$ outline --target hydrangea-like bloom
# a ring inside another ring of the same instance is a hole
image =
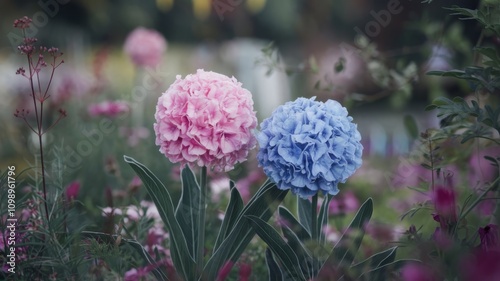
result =
[[[337,185],[346,181],[362,164],[362,152],[361,137],[356,124],[352,123],[352,117],[348,116],[347,110],[336,101],[330,100],[325,103],[316,101],[314,97],[310,99],[301,98],[278,107],[273,113],[271,117],[261,122],[261,130],[257,137],[260,147],[257,157],[260,165],[269,178],[276,183],[279,189],[285,190],[289,189],[304,199],[320,191],[334,195],[339,192]]]
[[[125,40],[124,49],[125,53],[131,58],[132,62],[138,66],[148,66],[153,67],[159,64],[162,57],[167,48],[167,43],[164,37],[159,32],[141,27],[139,27],[132,31]]]
[[[250,92],[242,87],[237,80],[218,73],[198,70],[196,74],[187,75],[183,80],[179,74],[175,81],[159,99],[156,109],[154,129],[156,136],[156,144],[160,147],[160,151],[168,157],[170,161],[191,164],[195,163],[199,166],[205,166],[227,171],[232,169],[235,163],[245,161],[249,150],[255,146],[256,140],[253,131],[256,127],[257,121],[256,115],[253,109],[253,100]]]

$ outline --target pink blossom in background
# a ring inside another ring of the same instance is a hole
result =
[[[437,277],[437,276],[433,269],[428,266],[424,264],[418,263],[408,263],[402,268],[401,272],[401,276],[403,281],[435,281],[442,280]]]
[[[209,184],[209,185],[211,192],[212,197],[212,201],[217,202],[219,202],[221,198],[220,198],[222,194],[224,194],[228,195],[229,193],[230,187],[229,183],[230,179],[226,177],[218,177],[213,179],[212,179]]]
[[[475,151],[471,156],[469,160],[468,171],[468,178],[469,184],[471,188],[479,188],[483,187],[485,183],[493,181],[497,175],[498,171],[498,168],[491,165],[491,162],[485,159],[484,156],[489,156],[495,158],[500,156],[500,146],[491,146],[479,151]]]
[[[248,281],[252,271],[252,266],[249,264],[245,263],[241,263],[239,266],[239,273],[238,271],[239,277],[238,281]]]
[[[485,251],[479,250],[474,253],[466,256],[462,258],[462,263],[460,267],[464,281],[496,281],[500,280],[500,268],[499,264],[500,258],[500,251]]]
[[[127,102],[123,101],[106,101],[96,104],[90,104],[87,109],[88,112],[91,117],[98,117],[103,116],[112,118],[116,117],[121,114],[129,112],[129,106]]]
[[[226,280],[230,272],[234,265],[234,262],[230,261],[228,261],[219,269],[217,277],[217,281],[222,281]]]
[[[127,144],[131,147],[135,147],[139,144],[141,140],[146,139],[149,137],[150,133],[148,129],[144,127],[140,126],[142,127],[134,127],[136,128],[128,127],[120,127],[119,132],[120,130],[120,135],[126,138],[127,140]]]
[[[142,67],[148,66],[153,67],[159,64],[163,55],[167,48],[167,42],[162,34],[154,30],[138,27],[127,36],[124,46],[124,51],[130,58],[135,65]]]
[[[393,176],[392,181],[392,185],[399,188],[413,187],[417,187],[423,183],[430,183],[432,179],[432,171],[423,167],[420,163],[401,162],[396,169]],[[438,182],[447,176],[445,174],[451,175],[450,183],[454,185],[458,183],[459,170],[455,165],[448,165],[442,169],[442,171],[439,176],[435,174],[434,177],[435,182]]]
[[[180,162],[184,164],[212,167],[218,170],[230,171],[236,163],[245,161],[249,151],[257,144],[253,131],[258,123],[253,107],[252,94],[242,86],[234,77],[230,78],[224,75],[213,72],[206,72],[200,69],[197,73],[188,75],[183,79],[178,75],[175,82],[160,97],[156,108],[154,129],[156,136],[156,144],[160,147],[160,151],[174,163]]]
[[[329,210],[330,214],[344,214],[354,212],[356,212],[360,206],[359,200],[357,198],[353,191],[349,190],[339,194],[332,199],[329,205]]]
[[[265,177],[265,175],[261,169],[258,169],[251,171],[247,176],[241,179],[236,182],[236,187],[240,193],[240,194],[242,198],[245,203],[249,201],[251,197],[251,189],[252,185],[257,184],[267,177]]]
[[[73,200],[77,197],[81,186],[79,181],[73,181],[75,182],[71,182],[67,187],[66,185],[66,197],[68,201],[72,201]]]

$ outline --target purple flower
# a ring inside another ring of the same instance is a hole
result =
[[[489,224],[483,228],[479,228],[478,232],[480,237],[481,242],[480,245],[481,249],[485,251],[494,250],[500,250],[499,228],[497,225],[493,224]]]
[[[261,130],[257,137],[260,147],[257,157],[260,165],[268,177],[277,184],[278,188],[284,190],[290,189],[293,193],[305,198],[316,194],[320,191],[333,195],[339,193],[338,184],[343,183],[362,165],[362,152],[361,137],[356,124],[352,123],[352,117],[348,116],[347,109],[335,101],[329,99],[326,103],[315,101],[314,97],[310,99],[301,98],[278,107],[269,118],[261,122]]]

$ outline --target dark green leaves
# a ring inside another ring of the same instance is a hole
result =
[[[342,266],[347,267],[351,266],[354,259],[355,255],[359,248],[365,232],[364,227],[371,218],[373,211],[373,202],[370,197],[360,208],[349,226],[333,249],[330,255],[323,265],[319,275],[321,276],[323,271],[327,271],[332,268],[338,268]]]
[[[171,251],[173,263],[179,274],[186,280],[192,280],[195,272],[196,265],[193,257],[190,253],[190,247],[189,247],[181,226],[175,215],[175,209],[170,194],[166,188],[152,172],[142,164],[130,157],[124,155],[124,160],[129,164],[141,179],[157,208],[162,219],[169,231],[172,246]]]

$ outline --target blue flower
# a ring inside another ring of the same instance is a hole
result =
[[[362,165],[362,155],[363,147],[360,142],[361,137],[356,124],[352,123],[352,117],[348,116],[347,109],[337,102],[329,99],[326,103],[316,101],[314,97],[310,99],[301,98],[278,107],[271,116],[262,122],[257,137],[260,147],[257,157],[260,165],[268,177],[277,184],[278,188],[284,190],[290,189],[294,193],[305,199],[321,191],[325,194],[335,195],[339,192],[338,183],[343,183]]]

